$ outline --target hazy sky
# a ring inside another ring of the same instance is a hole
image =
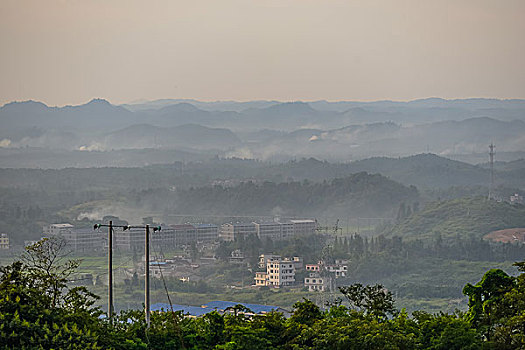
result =
[[[525,1],[521,0],[380,0],[341,1],[335,0],[95,0],[0,0],[0,104],[14,100],[36,99],[51,105],[80,104],[96,97],[106,98],[113,103],[122,103],[140,99],[176,98],[193,98],[205,100],[225,100],[275,99],[282,100],[371,100],[384,99],[405,100],[434,96],[448,98],[478,97],[525,98]]]

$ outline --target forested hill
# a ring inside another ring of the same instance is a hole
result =
[[[449,159],[432,154],[421,154],[413,156],[400,158],[377,157],[348,163],[331,163],[310,158],[282,163],[274,163],[234,158],[228,159],[210,158],[197,162],[173,162],[169,164],[130,168],[69,168],[56,170],[50,169],[0,169],[0,184],[4,187],[41,187],[46,189],[57,188],[63,190],[65,186],[72,189],[119,188],[144,188],[162,186],[175,186],[179,187],[202,186],[221,179],[234,179],[238,180],[251,179],[262,181],[284,182],[289,181],[319,181],[343,177],[360,172],[379,173],[403,184],[416,186],[421,189],[445,189],[451,186],[488,186],[490,182],[490,170],[483,166],[477,166]],[[525,162],[519,161],[510,163],[499,162],[495,173],[496,185],[510,188],[525,189]],[[128,151],[116,152],[87,152],[94,157],[104,157],[111,156],[116,161],[133,157]],[[140,150],[141,156],[151,161],[158,150]],[[53,155],[40,153],[39,159],[49,159]],[[86,153],[77,152],[80,158]],[[67,154],[58,154],[62,159]],[[12,154],[14,158],[19,154]]]
[[[452,239],[457,237],[466,238],[473,237],[480,238],[492,231],[496,230],[519,227],[525,227],[525,205],[514,205],[504,202],[499,202],[480,197],[431,202],[422,211],[415,213],[398,223],[389,233],[410,240],[414,239],[435,240],[440,236],[445,240]]]
[[[282,183],[266,182],[260,183],[246,182],[234,187],[225,187],[219,186],[194,188],[178,191],[175,212],[226,214],[236,213],[238,215],[273,215],[277,214],[295,216],[366,217],[390,217],[394,215],[397,208],[401,202],[413,202],[418,201],[418,191],[414,186],[407,187],[378,174],[373,175],[363,172],[345,177],[319,183],[304,182],[286,182]]]

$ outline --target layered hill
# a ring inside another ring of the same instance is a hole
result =
[[[491,141],[497,144],[498,160],[514,160],[524,156],[525,142],[525,102],[520,100],[452,100],[428,99],[405,103],[388,101],[370,103],[348,102],[293,102],[257,101],[243,103],[227,102],[206,103],[188,100],[159,101],[129,110],[100,99],[95,99],[85,104],[76,106],[51,107],[39,102],[30,101],[9,103],[0,108],[0,149],[33,149],[108,151],[118,149],[141,148],[173,149],[189,152],[208,150],[211,156],[248,158],[281,162],[296,158],[311,157],[338,162],[356,160],[377,156],[402,157],[427,151],[449,157],[476,158],[479,163],[486,159],[487,146]],[[215,129],[234,133],[224,142]],[[176,137],[155,137],[156,134],[167,134],[168,130]],[[135,137],[118,137],[125,133],[131,133]],[[192,130],[188,130],[188,125],[194,125]],[[474,154],[484,154],[481,159]],[[157,142],[162,138],[166,142]],[[201,130],[196,130],[198,124]]]
[[[419,194],[415,187],[407,187],[378,174],[370,174],[363,172],[344,177],[318,183],[302,182],[292,182],[276,183],[267,181],[259,183],[245,182],[233,187],[213,186],[208,186],[178,191],[171,211],[176,212],[205,213],[223,215],[234,213],[238,215],[267,215],[340,217],[344,218],[353,217],[392,217],[401,202],[407,202],[411,203],[419,200]]]

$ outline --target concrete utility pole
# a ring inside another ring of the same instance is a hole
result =
[[[108,317],[111,323],[112,320],[113,312],[113,276],[112,271],[113,249],[112,245],[113,239],[113,227],[112,222],[110,220],[108,230]]]
[[[124,230],[122,231],[131,230],[132,228],[145,229],[145,318],[148,329],[150,325],[150,298],[149,269],[149,250],[150,236],[149,238],[150,229],[149,225],[141,226],[134,226],[128,225],[122,226],[114,226],[111,220],[108,225],[100,224],[94,224],[94,230],[104,227],[108,227],[108,274],[109,278],[108,287],[108,317],[111,323],[113,312],[113,286],[112,263],[112,239],[113,229],[116,227],[122,228]],[[161,226],[153,227],[153,233],[161,230]]]
[[[114,311],[113,300],[113,269],[112,265],[113,259],[113,233],[115,227],[119,227],[125,230],[129,227],[127,226],[114,226],[112,221],[109,221],[109,224],[94,224],[94,230],[100,229],[102,227],[108,227],[108,318],[111,323]]]
[[[495,150],[495,146],[492,142],[489,146],[490,152],[489,151],[490,161],[490,165],[491,179],[488,198],[489,200],[493,198],[494,194],[493,192],[494,190],[494,159],[495,153],[494,148]]]
[[[149,225],[146,225],[145,228],[145,313],[146,325],[148,329],[150,326],[150,294],[149,275],[150,271],[149,270],[149,241],[150,243],[149,234]]]

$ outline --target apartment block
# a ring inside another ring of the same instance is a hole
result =
[[[293,238],[294,234],[294,227],[293,223],[289,222],[280,222],[281,228],[281,239],[283,240],[287,240]]]
[[[103,251],[105,244],[105,235],[93,230],[93,228],[73,228],[70,233],[68,242],[67,243],[69,248],[77,252],[86,252]]]
[[[115,230],[113,236],[113,244],[116,249],[127,251],[134,251],[132,250],[140,251],[144,250],[145,244],[145,230],[138,228],[133,228],[125,231]],[[155,238],[150,236],[154,243]]]
[[[318,223],[314,220],[308,219],[304,220],[290,220],[290,222],[293,226],[293,231],[295,236],[307,235],[312,234],[316,232],[317,224]]]
[[[196,231],[196,237],[197,241],[201,243],[205,243],[214,242],[218,240],[218,226],[211,224],[196,224],[192,226],[194,226]]]
[[[173,231],[175,244],[174,246],[189,245],[197,242],[197,233],[196,229],[193,225],[187,224],[181,224],[177,225],[170,225],[170,227]]]
[[[281,223],[277,222],[254,222],[256,230],[256,233],[260,240],[264,242],[268,239],[273,240],[271,241],[281,240],[282,234],[282,227]]]
[[[266,263],[266,272],[256,272],[254,280],[256,286],[271,286],[277,288],[283,286],[289,286],[295,284],[295,268],[294,264],[291,260],[287,259],[282,259],[279,257],[274,257],[268,259]]]
[[[100,251],[104,249],[104,234],[98,231],[94,231],[93,228],[76,228],[72,225],[68,223],[62,223],[58,224],[53,224],[43,227],[43,237],[62,237],[66,242],[68,250],[69,249],[76,252],[87,252]]]
[[[227,223],[222,225],[221,226],[219,236],[221,240],[228,241],[233,241],[237,239],[243,238],[252,234],[257,235],[256,227],[254,223]]]

